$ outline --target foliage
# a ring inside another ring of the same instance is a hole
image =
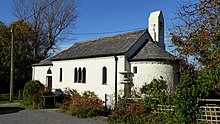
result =
[[[173,44],[177,46],[176,49],[182,58],[185,58],[186,62],[187,60],[192,62],[192,58],[199,61],[201,63],[196,65],[200,65],[207,66],[212,66],[219,62],[220,60],[220,48],[219,44],[220,38],[220,17],[219,19],[220,13],[220,8],[219,10],[220,5],[220,1],[218,0],[201,0],[194,3],[188,2],[184,2],[180,3],[180,5],[179,9],[176,14],[176,19],[172,28],[171,29],[171,34],[173,35],[172,40]]]
[[[178,124],[177,118],[174,114],[170,113],[152,113],[151,110],[144,105],[143,102],[139,102],[131,101],[129,103],[123,104],[119,104],[117,108],[108,116],[108,122],[113,123],[118,123],[135,124]]]
[[[134,123],[145,122],[147,118],[148,113],[149,113],[146,108],[144,104],[140,102],[131,101],[126,103],[125,104],[123,100],[121,103],[120,101],[120,105],[119,103],[117,107],[108,117],[108,121],[112,123],[126,123],[130,124]]]
[[[41,103],[37,103],[37,104],[30,100],[26,99],[27,100],[22,100],[19,102],[22,107],[32,109],[39,109],[43,108],[43,104]]]
[[[48,96],[53,95],[53,92],[51,90],[47,89],[43,91],[42,96]]]
[[[204,86],[204,87],[205,88],[201,89],[204,93],[203,98],[218,98],[216,99],[220,98],[220,89],[219,91],[220,83],[220,78],[219,80],[220,74],[220,63],[216,63],[216,64],[210,67],[206,67],[204,70],[199,73],[198,78],[198,82]]]
[[[26,83],[23,91],[23,96],[24,100],[20,103],[23,104],[25,106],[29,107],[33,106],[31,107],[35,108],[39,107],[42,101],[41,97],[43,94],[44,89],[44,85],[39,82],[40,81],[34,80],[36,81],[30,81]]]
[[[86,91],[83,92],[85,93],[81,94],[85,97],[87,97],[97,99],[98,97],[95,93],[88,90]]]
[[[77,90],[76,89],[72,89],[66,88],[64,92],[64,100],[66,101],[70,101],[72,97],[79,96],[81,95],[77,92]]]
[[[191,68],[185,69],[182,75],[181,81],[176,91],[174,99],[176,108],[176,113],[181,122],[185,123],[194,122],[196,117],[199,113],[199,98],[220,98],[220,92],[219,88],[220,79],[219,81],[220,73],[220,63],[219,65],[220,57],[220,47],[219,43],[220,39],[220,9],[218,9],[220,6],[220,0],[201,0],[194,3],[188,2],[182,2],[180,5],[180,10],[178,10],[176,14],[177,16],[171,31],[173,45],[177,46],[176,49],[180,56],[183,60]],[[196,67],[199,71],[195,72],[191,67],[191,63],[195,63],[194,67]]]
[[[155,109],[157,104],[163,105],[170,104],[171,100],[171,96],[172,95],[168,94],[167,87],[168,89],[167,83],[161,76],[160,79],[154,79],[148,84],[143,85],[140,89],[141,93],[145,95],[144,102],[145,100],[145,106],[146,104],[149,108],[154,109]]]
[[[79,93],[75,92],[77,90],[71,90],[69,91],[74,91],[74,93],[72,92],[74,95],[72,95],[70,100],[66,100],[59,110],[61,112],[63,112],[67,114],[75,116],[84,118],[89,117],[97,116],[99,115],[103,115],[104,113],[104,107],[103,103],[100,99],[93,97],[96,96],[94,92],[88,91],[85,92],[83,96],[79,95]]]
[[[17,16],[19,21],[16,21],[7,26],[2,22],[0,22],[0,78],[0,93],[9,93],[9,88],[10,70],[10,60],[11,38],[11,30],[13,26],[14,28],[14,75],[14,93],[19,90],[23,89],[24,85],[27,81],[31,80],[31,65],[39,62],[47,57],[49,52],[50,53],[57,47],[56,43],[60,42],[66,35],[65,34],[66,29],[75,27],[74,26],[79,13],[76,11],[77,5],[77,1],[73,0],[57,0],[52,2],[48,0],[33,1],[23,0],[13,1],[14,8],[14,12],[15,16]]]
[[[142,93],[155,98],[158,97],[162,96],[166,94],[167,94],[167,86],[168,88],[167,83],[165,80],[164,81],[162,77],[159,78],[161,79],[154,79],[149,83],[151,84],[146,84],[145,82],[145,86],[144,84],[140,89],[141,93]]]
[[[147,124],[181,124],[178,120],[176,116],[172,113],[152,113],[148,115],[147,120]]]
[[[31,65],[36,62],[34,62],[33,55],[33,50],[32,46],[33,42],[33,34],[34,34],[32,29],[33,27],[28,23],[26,23],[22,21],[18,21],[14,22],[8,26],[7,26],[2,23],[1,22],[0,31],[0,77],[4,78],[0,78],[0,82],[1,80],[3,86],[0,87],[2,88],[0,91],[1,92],[7,93],[9,91],[4,89],[6,89],[10,89],[4,87],[9,87],[8,83],[10,78],[10,72],[9,74],[10,68],[10,64],[11,34],[10,30],[12,29],[12,26],[14,26],[14,43],[14,83],[15,87],[14,88],[14,92],[16,92],[19,90],[23,89],[24,85],[24,83],[30,80],[31,80]]]
[[[183,74],[182,72],[180,83],[177,88],[175,94],[174,100],[175,112],[178,118],[181,122],[186,124],[195,122],[197,117],[198,117],[200,104],[199,100],[203,95],[203,93],[201,89],[203,89],[203,85],[196,81],[198,76],[195,73],[191,72],[184,72]]]

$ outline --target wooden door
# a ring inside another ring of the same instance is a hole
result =
[[[49,90],[51,91],[52,89],[52,76],[47,76],[47,85]]]

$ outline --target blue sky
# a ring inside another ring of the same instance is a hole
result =
[[[174,17],[174,13],[176,12],[178,4],[177,3],[178,0],[80,0],[78,9],[81,16],[78,18],[76,28],[71,30],[70,29],[71,33],[79,34],[80,33],[89,33],[104,32],[108,32],[126,30],[148,27],[148,18],[151,11],[161,10],[163,13],[165,21],[165,32],[167,31],[167,27],[172,23],[170,19]],[[17,19],[13,16],[12,5],[13,0],[1,0],[0,5],[0,21],[2,21],[7,25],[16,20]],[[73,35],[68,37],[75,40],[70,40],[59,45],[63,48],[70,46],[75,42],[87,40],[101,37],[105,36],[114,35],[112,34],[98,34],[94,35]]]

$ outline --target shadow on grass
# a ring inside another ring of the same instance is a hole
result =
[[[18,107],[0,107],[0,115],[5,114],[15,113],[20,111],[24,110],[24,108]]]

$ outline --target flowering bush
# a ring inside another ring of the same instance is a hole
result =
[[[103,101],[100,100],[100,99],[92,97],[87,94],[82,96],[77,94],[78,95],[73,95],[70,100],[65,101],[64,103],[59,110],[61,112],[67,113],[67,114],[75,116],[84,118],[87,117],[99,116],[104,114],[104,108]],[[92,93],[93,95],[95,94],[93,93]]]
[[[143,103],[139,102],[133,102],[124,104],[123,103],[118,105],[116,109],[112,112],[112,114],[108,116],[108,121],[112,123],[132,123],[130,124],[138,122],[142,123],[140,122],[145,122],[147,114],[148,114],[148,112],[146,108]]]

